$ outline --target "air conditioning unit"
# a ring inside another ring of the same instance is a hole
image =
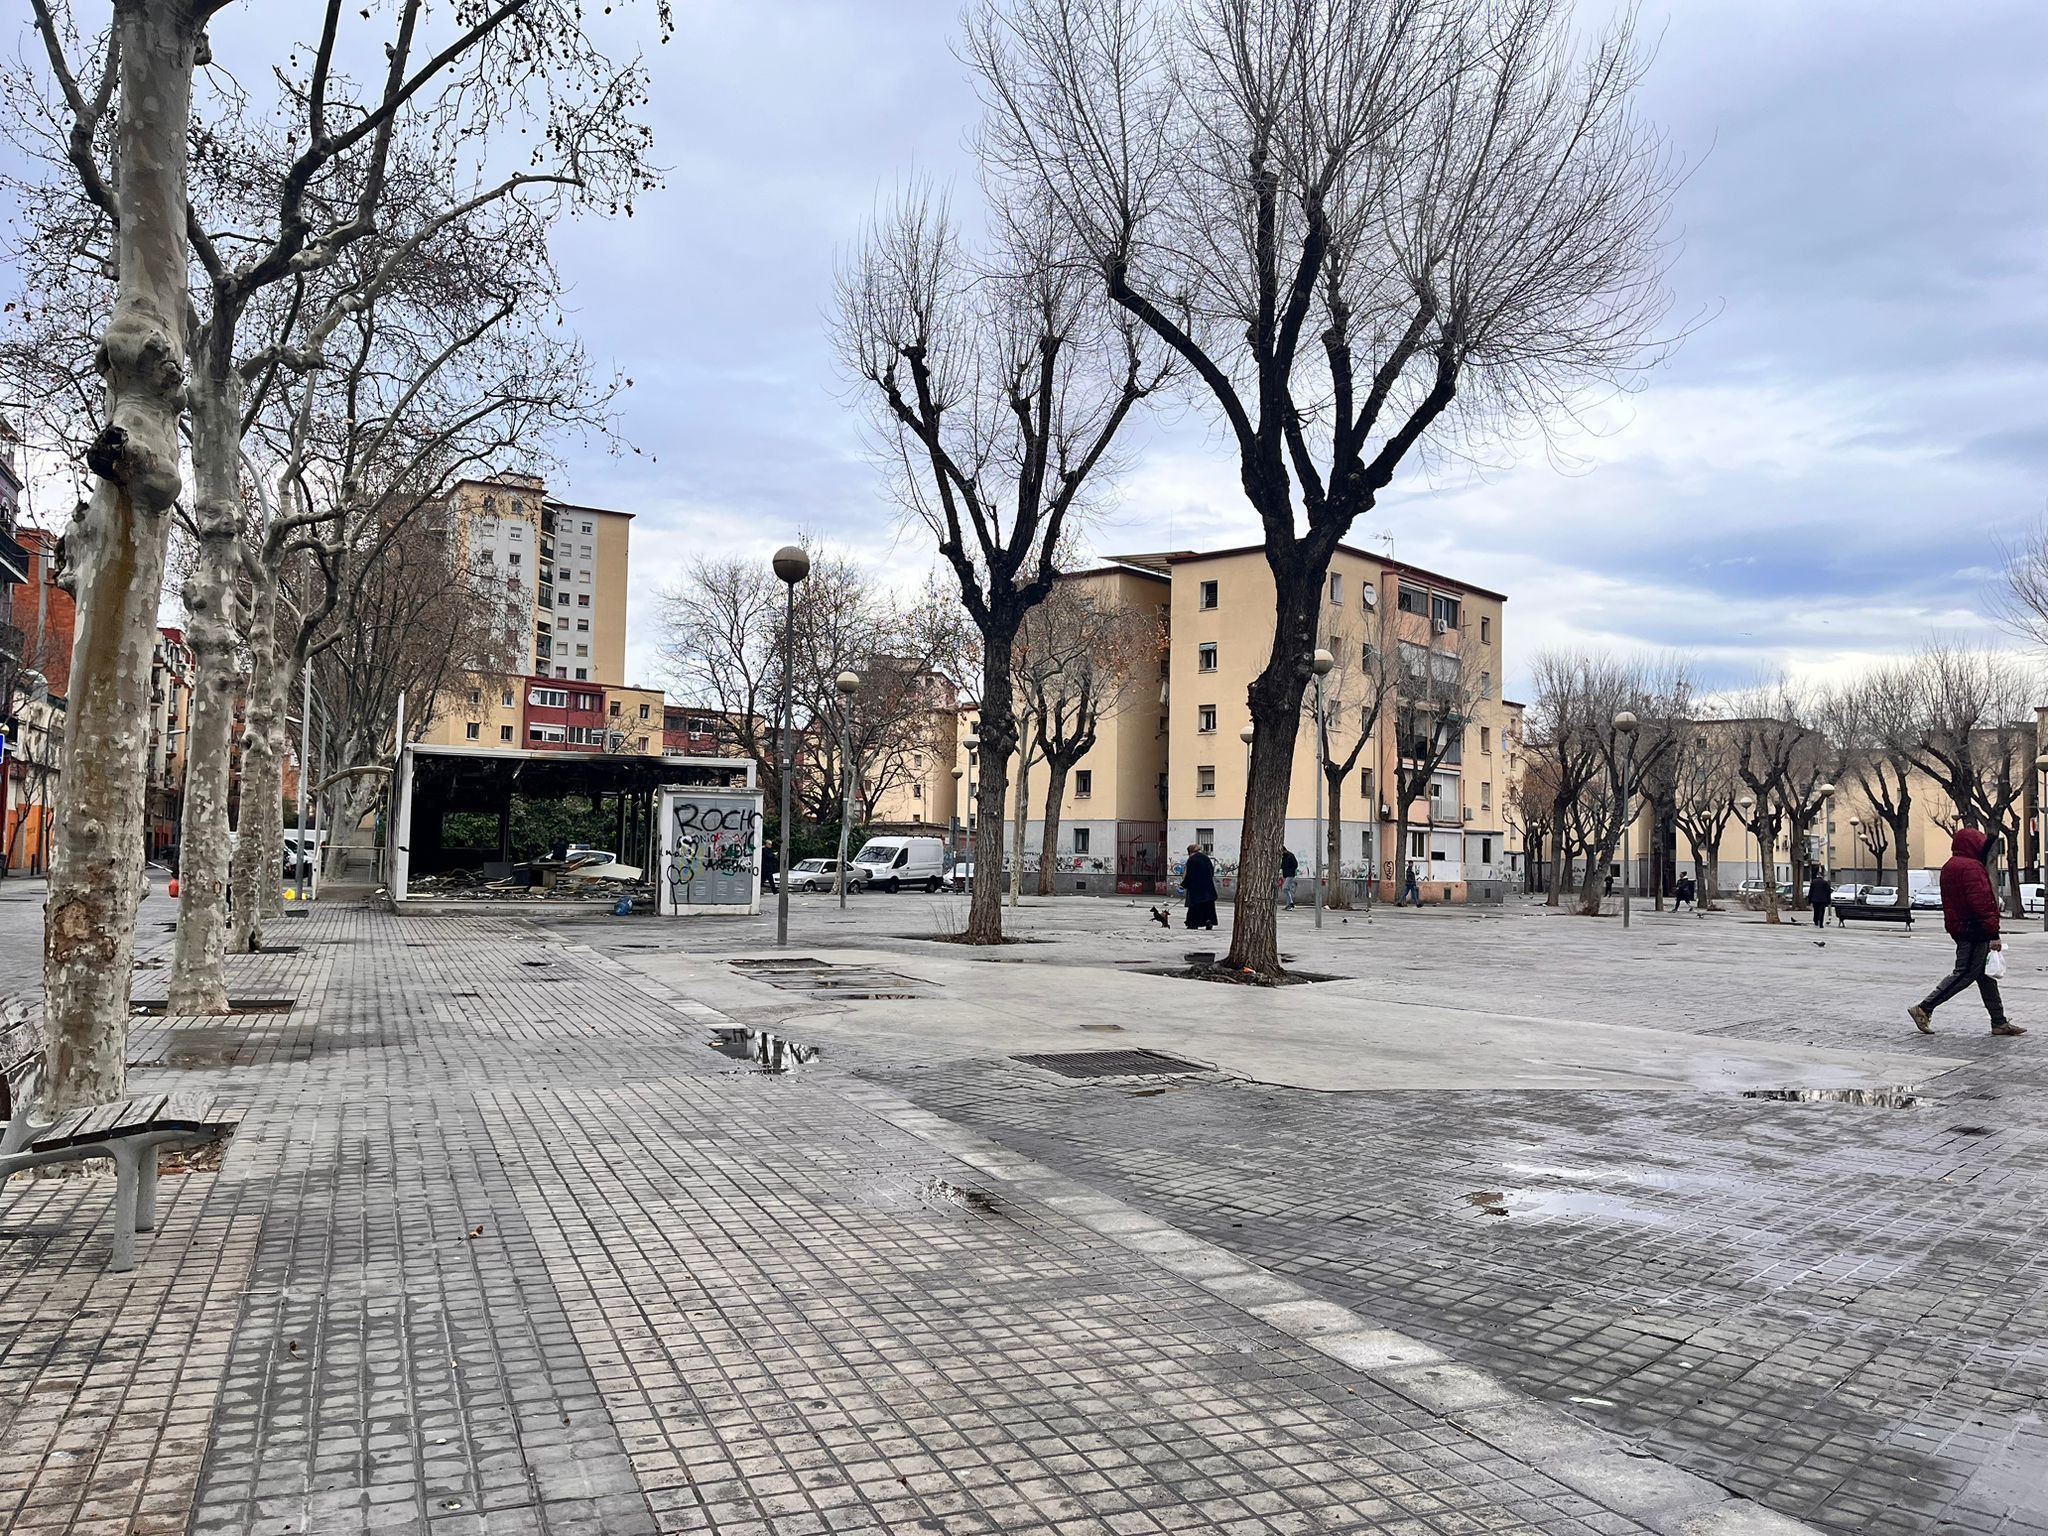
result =
[[[1434,618],[1432,622],[1432,634],[1438,636],[1444,635],[1448,632],[1449,626],[1447,622],[1441,618]]]
[[[1475,820],[1475,814],[1474,810],[1468,807],[1463,809],[1462,815],[1462,819],[1467,822]]]

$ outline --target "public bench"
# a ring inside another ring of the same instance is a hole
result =
[[[110,1271],[125,1272],[135,1265],[135,1233],[154,1230],[158,1160],[162,1147],[200,1148],[221,1140],[233,1129],[233,1123],[208,1116],[202,1101],[181,1095],[146,1095],[67,1114],[42,1124],[33,1118],[41,1080],[43,1052],[40,1025],[20,1010],[0,1020],[0,1169],[0,1190],[13,1175],[37,1167],[102,1158],[113,1160],[118,1170]]]
[[[1913,908],[1893,905],[1863,905],[1852,903],[1844,903],[1833,907],[1838,919],[1844,923],[1854,920],[1886,922],[1902,922],[1910,927],[1914,921]]]

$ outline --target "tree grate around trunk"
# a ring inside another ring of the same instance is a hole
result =
[[[1145,1077],[1214,1072],[1214,1068],[1150,1050],[1121,1050],[1020,1055],[1011,1059],[1025,1064],[1040,1067],[1069,1078]]]

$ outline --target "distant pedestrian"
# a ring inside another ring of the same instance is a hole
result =
[[[1832,886],[1824,871],[1816,870],[1808,888],[1807,897],[1812,913],[1814,926],[1824,928],[1832,899]]]
[[[762,858],[762,887],[764,891],[776,891],[780,867],[778,850],[772,843],[763,847]]]
[[[1407,865],[1405,883],[1397,901],[1396,905],[1411,904],[1419,908],[1422,903],[1420,895],[1418,875],[1415,866]]]
[[[1691,875],[1687,874],[1679,877],[1676,883],[1674,907],[1674,911],[1690,906],[1697,912],[1695,881]]]
[[[1295,854],[1289,849],[1283,849],[1281,857],[1281,871],[1280,892],[1286,910],[1293,910],[1295,906],[1295,883],[1299,870],[1299,863]]]
[[[1217,925],[1216,903],[1217,892],[1213,862],[1198,845],[1189,844],[1182,883],[1186,906],[1185,927],[1189,929],[1214,929]]]
[[[1940,889],[1946,930],[1956,943],[1955,969],[1921,1002],[1908,1012],[1920,1032],[1931,1034],[1933,1010],[1975,982],[1990,1019],[1990,1033],[1999,1036],[2019,1036],[2028,1031],[2007,1021],[1997,981],[1985,972],[1991,954],[2002,951],[1997,900],[1985,865],[1990,840],[1978,829],[1963,827],[1952,838],[1952,856],[1940,870]]]

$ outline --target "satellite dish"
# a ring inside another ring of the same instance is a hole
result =
[[[1375,609],[1377,600],[1376,587],[1369,583],[1362,586],[1362,598],[1364,607],[1368,610]]]

